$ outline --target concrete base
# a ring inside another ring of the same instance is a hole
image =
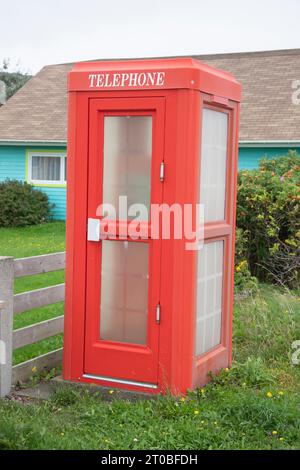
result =
[[[14,397],[22,397],[30,399],[43,400],[48,400],[53,393],[54,391],[54,387],[52,383],[51,382],[47,382],[47,383],[42,382],[32,387],[24,388],[16,390],[13,390],[12,395]]]
[[[58,387],[68,387],[77,389],[79,391],[86,391],[91,394],[97,393],[97,397],[101,400],[106,401],[111,401],[117,399],[133,401],[144,399],[155,399],[156,396],[150,394],[133,392],[112,388],[105,387],[93,384],[82,383],[66,381],[60,375],[52,379],[48,382],[41,382],[35,386],[12,391],[12,397],[21,397],[35,400],[48,400]]]
[[[66,387],[70,386],[78,389],[87,391],[92,394],[97,393],[101,399],[110,401],[112,399],[120,399],[133,401],[141,399],[152,399],[156,397],[154,395],[141,392],[135,392],[117,389],[118,388],[107,387],[94,384],[66,381],[60,376],[52,378],[51,382],[57,386],[62,386]]]

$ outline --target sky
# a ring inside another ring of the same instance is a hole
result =
[[[0,66],[5,58],[10,58],[11,71],[19,66],[23,71],[35,73],[47,64],[62,63],[95,59],[147,57],[251,51],[279,49],[300,48],[299,22],[300,18],[300,0],[58,0],[0,0]]]

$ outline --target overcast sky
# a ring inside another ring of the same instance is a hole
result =
[[[177,55],[296,48],[300,47],[300,0],[110,0],[0,0],[0,65],[4,58],[10,58],[13,65],[20,61],[22,68],[35,73],[46,64],[105,58],[140,57]]]

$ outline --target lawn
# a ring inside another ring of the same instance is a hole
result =
[[[233,346],[234,360],[232,368],[223,371],[204,389],[191,393],[184,399],[167,397],[133,402],[118,399],[118,391],[107,392],[107,401],[100,397],[66,387],[57,390],[48,402],[22,403],[4,399],[0,403],[0,448],[7,449],[220,449],[300,449],[300,366],[291,365],[292,343],[300,338],[300,307],[299,294],[272,286],[260,285],[258,293],[252,297],[236,300],[234,311],[234,337]],[[40,321],[45,315],[39,310],[18,315],[20,323],[27,315],[27,321]],[[45,313],[49,317],[63,307],[57,305]],[[46,282],[52,282],[50,277]]]
[[[13,256],[16,258],[26,257],[49,253],[64,251],[65,249],[65,222],[54,222],[50,223],[22,228],[0,228],[0,254],[3,256]]]
[[[53,222],[51,223],[23,228],[0,228],[0,256],[11,256],[19,258],[61,251],[65,250],[65,222]],[[15,279],[14,291],[17,293],[53,285],[64,282],[64,270],[37,275],[24,277]],[[63,314],[63,303],[61,302],[19,314],[14,317],[14,329],[20,328],[35,323],[58,316]],[[56,336],[16,350],[13,355],[13,363],[17,364],[31,358],[58,348],[62,346],[62,335]]]

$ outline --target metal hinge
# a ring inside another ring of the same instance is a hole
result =
[[[161,314],[161,306],[159,302],[156,307],[156,323],[159,324],[160,324]]]
[[[160,167],[160,181],[163,182],[164,182],[165,176],[165,166],[164,162],[161,162]]]

